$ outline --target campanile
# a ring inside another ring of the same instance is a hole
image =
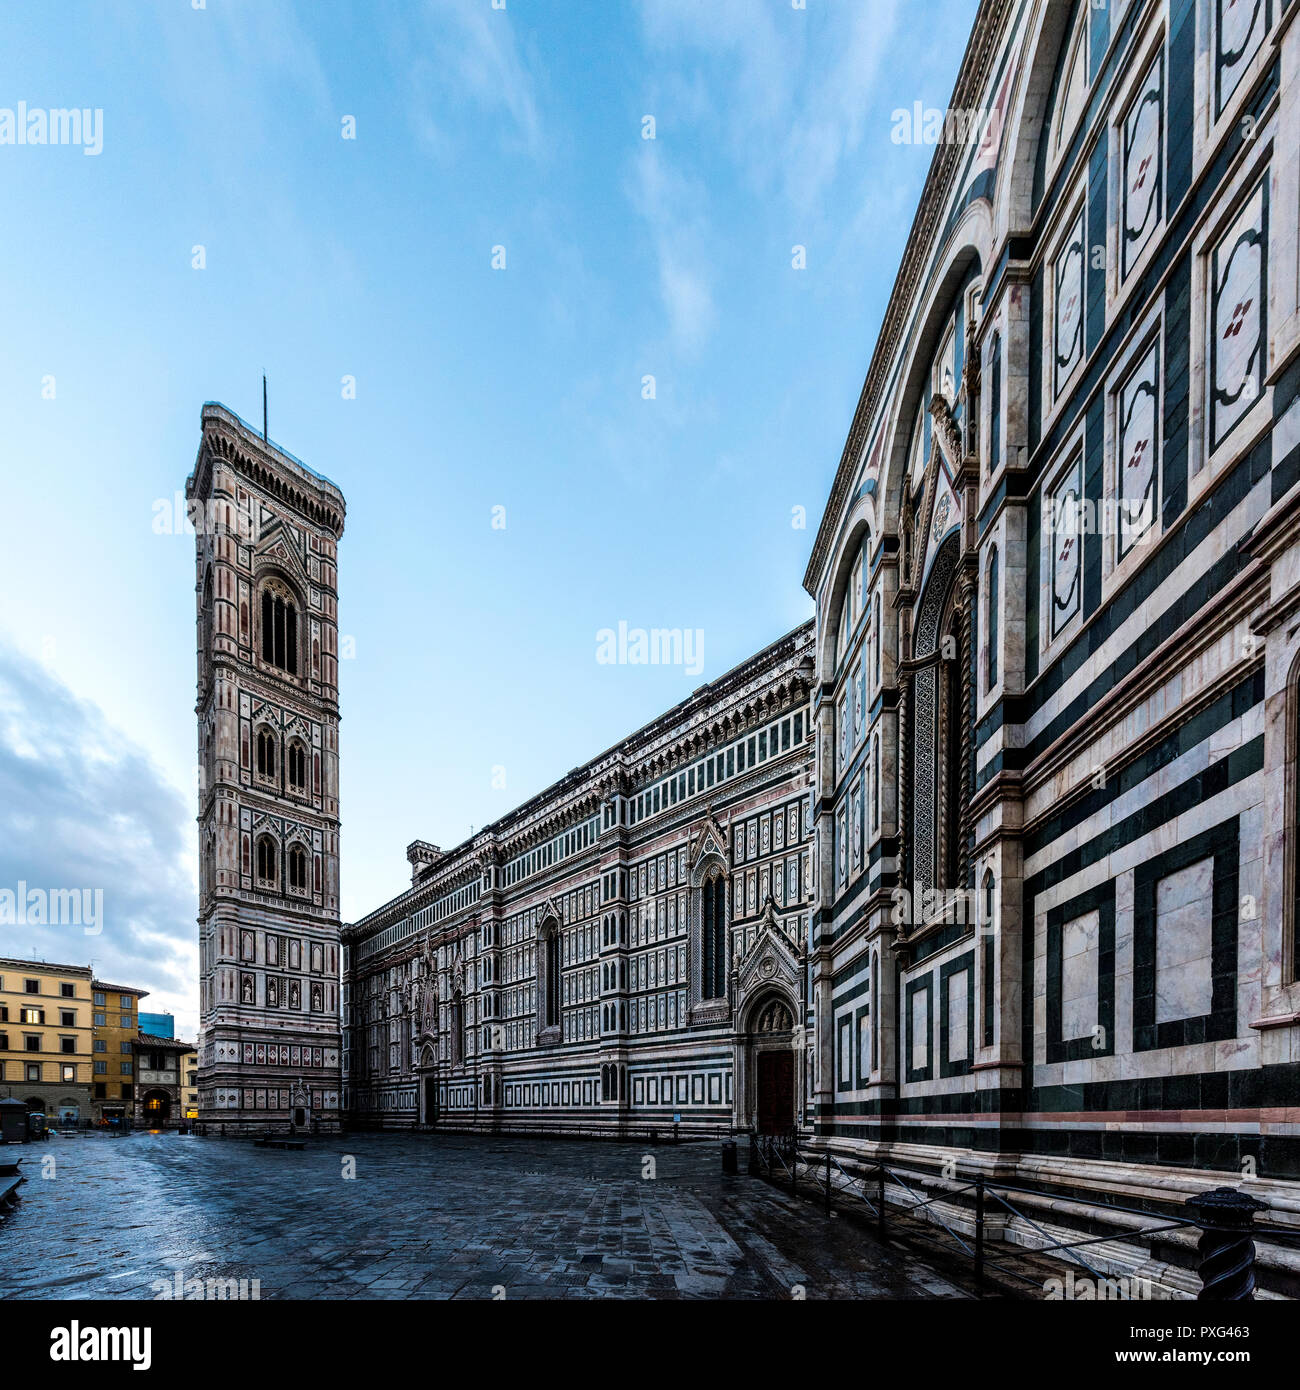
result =
[[[339,1127],[340,1078],[337,548],[346,515],[343,495],[334,484],[260,434],[219,403],[202,409],[200,448],[186,491],[196,537],[200,1003],[199,1111],[208,1132],[243,1133],[289,1128],[332,1131]]]

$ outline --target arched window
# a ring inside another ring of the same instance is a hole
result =
[[[998,683],[999,602],[999,560],[997,548],[992,550],[988,568],[988,636],[987,659],[987,688],[990,692]]]
[[[981,969],[981,994],[983,1017],[982,1027],[983,1043],[987,1046],[993,1043],[995,1034],[996,964],[995,940],[997,908],[995,879],[991,868],[985,871],[982,882],[983,891],[980,906],[981,921],[980,928],[983,938],[983,959]]]
[[[451,1062],[453,1066],[459,1066],[463,1064],[465,1053],[464,1005],[462,995],[458,991],[452,996],[450,1014],[450,1036]]]
[[[296,606],[292,598],[278,586],[267,585],[261,593],[261,649],[263,662],[294,675],[298,674],[298,618]]]
[[[959,607],[951,606],[944,627],[944,648],[948,655],[941,665],[940,704],[941,763],[940,768],[941,799],[940,804],[941,854],[939,860],[942,887],[955,888],[960,886],[963,844],[964,791],[961,775],[964,712],[963,685],[964,651],[962,637],[962,615]]]
[[[300,794],[305,794],[307,787],[306,760],[306,750],[301,742],[293,740],[288,747],[286,763],[288,783],[291,790]]]
[[[839,607],[834,649],[834,666],[836,675],[841,674],[845,656],[859,625],[870,606],[868,590],[869,572],[870,532],[864,535],[854,556],[845,589]]]
[[[201,670],[209,658],[214,628],[214,598],[212,570],[210,566],[206,569],[203,584],[200,611],[200,628]]]
[[[306,892],[308,887],[308,865],[307,856],[303,848],[299,845],[292,845],[288,853],[287,860],[288,881],[290,889],[301,892]]]
[[[879,1067],[878,1052],[878,1036],[880,1012],[880,977],[879,954],[878,951],[872,953],[872,971],[870,984],[871,1022],[871,1068],[874,1072]]]
[[[725,998],[728,960],[725,897],[725,882],[721,875],[714,873],[707,878],[702,887],[702,972],[701,997],[706,1000]]]
[[[836,639],[836,672],[840,670],[848,645],[851,623],[850,591],[847,587],[840,606]]]
[[[257,877],[260,886],[275,887],[278,882],[278,857],[276,845],[269,836],[263,836],[258,839],[256,847]]]
[[[881,759],[879,734],[873,739],[872,776],[872,783],[874,794],[872,801],[872,830],[879,830],[881,809]]]
[[[276,742],[274,734],[268,729],[262,728],[257,731],[256,761],[258,775],[267,778],[274,778],[276,771]]]
[[[989,473],[995,472],[1000,463],[1001,439],[1001,395],[1002,351],[1000,333],[994,332],[989,352],[990,429],[989,450]]]
[[[552,930],[545,939],[545,1004],[544,1023],[547,1028],[559,1026],[560,1020],[560,947],[558,930]]]

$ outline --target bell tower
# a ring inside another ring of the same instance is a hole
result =
[[[338,741],[337,545],[344,527],[345,502],[338,488],[217,403],[202,409],[200,447],[185,493],[195,530],[198,657],[200,1051],[198,1079],[200,1120],[209,1132],[250,1133],[288,1128],[338,1130],[341,1092]]]

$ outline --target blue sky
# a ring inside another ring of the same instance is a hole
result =
[[[0,953],[93,961],[105,976],[145,987],[192,1033],[196,1022],[193,540],[154,532],[155,504],[184,487],[207,398],[260,421],[262,370],[269,376],[271,437],[340,484],[349,504],[340,557],[340,626],[357,653],[341,666],[344,918],[360,917],[409,882],[403,847],[417,836],[449,847],[810,615],[800,583],[932,152],[890,142],[892,109],[947,104],[976,0],[660,0],[529,0],[343,4],[173,2],[9,7],[0,57],[0,107],[102,109],[103,150],[0,145],[0,479],[0,885],[103,887],[105,930],[89,939],[73,928],[0,927]],[[598,663],[596,632],[618,624],[702,630],[703,670]]]

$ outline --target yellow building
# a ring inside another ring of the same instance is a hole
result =
[[[198,1096],[197,1083],[198,1053],[196,1049],[184,1054],[181,1061],[182,1075],[182,1114],[185,1120],[190,1121],[198,1118]]]
[[[94,1015],[93,1110],[96,1120],[130,1120],[134,1111],[137,1085],[135,1043],[139,1035],[139,1003],[149,992],[136,988],[94,980],[93,985]]]
[[[31,1111],[41,1111],[54,1122],[70,1126],[90,1117],[94,1028],[92,1020],[92,973],[89,967],[5,958],[0,958],[0,1096],[23,1100]]]

